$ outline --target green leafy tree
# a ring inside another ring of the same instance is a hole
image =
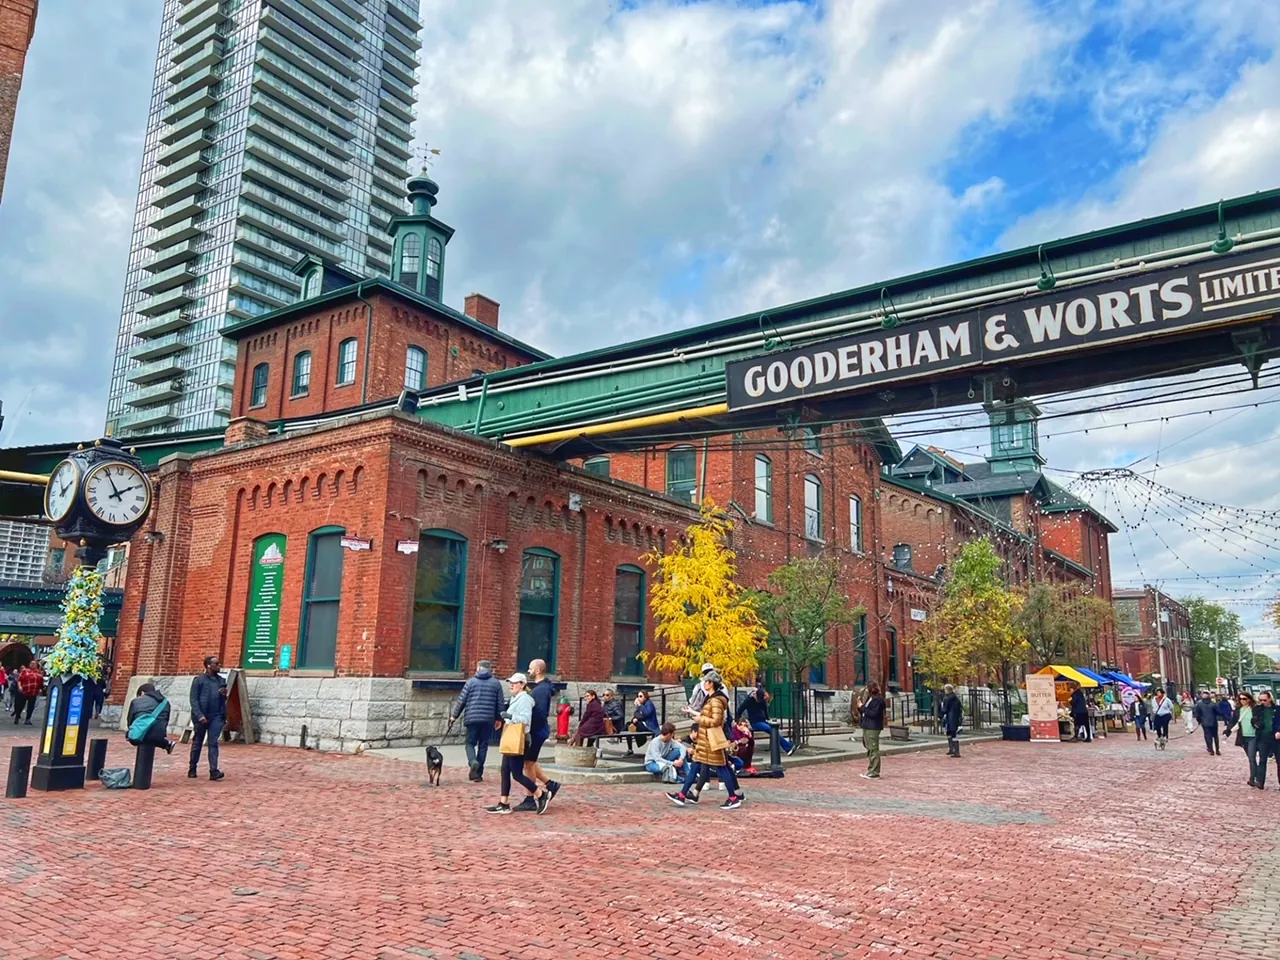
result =
[[[1256,667],[1251,647],[1243,640],[1243,628],[1239,615],[1201,597],[1191,597],[1178,600],[1189,612],[1193,678],[1194,684],[1214,686],[1218,676],[1235,675],[1238,671],[1251,672],[1251,668]]]
[[[1028,591],[1016,618],[1016,627],[1026,639],[1033,665],[1039,667],[1051,664],[1084,664],[1091,660],[1095,642],[1098,636],[1114,616],[1113,608],[1102,599],[1091,595],[1072,596],[1066,587],[1058,584],[1035,583]]]
[[[761,667],[781,671],[789,679],[798,683],[802,702],[807,669],[825,664],[830,656],[828,637],[832,628],[853,623],[865,610],[851,605],[840,585],[838,563],[827,558],[797,558],[771,573],[767,579],[768,589],[750,591],[749,595],[768,634],[767,646],[757,654]],[[794,740],[803,737],[802,711],[793,710],[791,728]]]

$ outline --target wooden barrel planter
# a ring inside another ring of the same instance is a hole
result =
[[[593,768],[597,765],[596,747],[592,746],[576,746],[566,743],[556,744],[555,759],[556,766],[564,767]]]

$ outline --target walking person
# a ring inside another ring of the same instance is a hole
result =
[[[171,713],[171,705],[149,681],[139,687],[135,698],[130,702],[127,713],[128,730],[126,740],[135,746],[148,745],[161,748],[171,755],[175,745],[166,735]]]
[[[768,704],[771,698],[762,679],[758,680],[751,694],[747,696],[739,706],[735,714],[735,721],[746,715],[752,731],[771,734],[772,726],[769,719]],[[779,733],[779,744],[783,753],[789,756],[795,753],[798,747]]]
[[[548,777],[539,765],[540,751],[550,735],[550,713],[555,694],[555,684],[546,677],[546,664],[544,660],[535,659],[530,662],[527,674],[530,680],[528,691],[534,702],[529,744],[525,752],[523,770],[527,778],[544,786],[548,804],[555,799],[561,785]],[[530,791],[522,803],[514,810],[538,812],[534,792]]]
[[[1092,742],[1092,732],[1090,724],[1088,702],[1082,689],[1077,685],[1072,693],[1070,703],[1070,711],[1075,729],[1075,739],[1087,742]]]
[[[690,695],[688,704],[684,709],[688,716],[696,718],[700,713],[707,696],[701,680],[715,671],[715,667],[709,663],[702,664],[700,679]]]
[[[693,790],[695,782],[705,783],[704,773],[714,773],[726,787],[728,797],[720,809],[731,810],[739,808],[744,800],[735,774],[729,761],[730,743],[724,731],[729,711],[728,696],[720,675],[713,670],[704,674],[701,685],[704,695],[701,709],[695,721],[698,735],[694,743],[693,763],[689,764],[680,792],[667,794],[668,799],[679,806],[698,801],[698,793]]]
[[[860,715],[863,743],[867,753],[868,767],[866,773],[859,775],[864,779],[879,779],[881,775],[881,761],[880,738],[885,722],[887,705],[881,694],[880,686],[874,681],[867,685],[867,697],[858,704]]]
[[[1192,712],[1195,720],[1200,724],[1204,738],[1207,752],[1211,755],[1220,756],[1220,744],[1218,724],[1221,717],[1217,705],[1212,699],[1210,693],[1207,689],[1203,688]]]
[[[946,684],[943,689],[944,695],[940,706],[943,730],[948,739],[948,757],[960,757],[960,747],[958,739],[958,735],[962,725],[963,711],[961,703],[952,684]]]
[[[1147,740],[1147,724],[1150,711],[1140,692],[1135,695],[1129,709],[1129,718],[1135,725],[1135,736],[1137,740]]]
[[[509,802],[512,779],[534,794],[536,814],[544,813],[550,796],[542,786],[524,775],[524,768],[533,716],[534,700],[527,690],[528,682],[525,673],[515,673],[508,680],[510,699],[502,716],[509,726],[503,737],[511,736],[510,730],[515,730],[520,740],[518,752],[508,752],[504,743],[501,771],[501,794],[498,804],[485,808],[488,813],[505,815],[513,812]]]
[[[1244,749],[1249,766],[1248,787],[1256,786],[1257,776],[1255,765],[1255,754],[1256,729],[1253,720],[1254,699],[1247,690],[1239,695],[1237,706],[1225,730],[1225,736],[1230,737],[1234,729],[1236,736],[1236,744]]]
[[[481,783],[490,740],[494,731],[502,726],[501,719],[505,698],[502,683],[492,675],[492,663],[486,659],[477,662],[475,674],[465,682],[450,711],[450,726],[462,718],[465,730],[465,750],[469,771],[469,781]]]
[[[1252,712],[1252,722],[1255,729],[1254,757],[1255,787],[1260,790],[1265,789],[1268,760],[1272,757],[1277,758],[1277,774],[1280,778],[1280,709],[1269,690],[1263,690],[1258,693],[1257,703]]]
[[[196,778],[202,748],[207,738],[209,775],[210,781],[220,781],[225,775],[219,767],[219,741],[226,721],[228,692],[225,678],[221,677],[219,660],[215,655],[204,659],[204,672],[193,680],[190,693],[192,719],[194,726],[188,773],[188,778]]]
[[[1156,734],[1156,748],[1162,750],[1166,748],[1168,740],[1169,727],[1174,717],[1174,707],[1172,699],[1167,697],[1163,688],[1157,688],[1150,707],[1152,728]]]
[[[14,700],[14,724],[18,725],[20,716],[25,708],[25,725],[32,725],[32,716],[43,685],[43,675],[37,668],[36,661],[32,660],[19,671],[17,685],[17,693]]]

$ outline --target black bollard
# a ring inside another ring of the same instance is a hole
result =
[[[300,732],[300,742],[299,746],[307,750],[308,728],[307,724],[302,724]]]
[[[780,725],[778,720],[770,720],[770,753],[771,775],[775,777],[780,777],[784,775],[782,760]]]
[[[33,750],[32,746],[17,746],[12,748],[5,797],[10,798],[26,798]]]
[[[144,743],[137,746],[132,788],[140,790],[150,790],[156,746]]]
[[[86,775],[89,780],[97,781],[105,763],[109,741],[105,738],[95,738],[90,740],[87,755],[87,768]]]

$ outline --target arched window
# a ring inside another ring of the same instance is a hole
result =
[[[400,268],[401,282],[410,286],[416,286],[416,278],[420,270],[421,248],[421,236],[412,233],[404,236],[402,243]]]
[[[673,448],[666,453],[666,491],[668,496],[691,502],[697,502],[696,477],[696,452],[692,446]]]
[[[755,518],[760,521],[772,523],[773,519],[772,500],[773,490],[772,464],[768,456],[758,455],[755,459],[755,478],[754,482],[755,496]]]
[[[255,366],[253,370],[250,408],[265,406],[269,377],[269,366],[266,362]]]
[[[548,672],[555,672],[555,662],[558,621],[559,581],[559,556],[552,551],[541,548],[530,548],[523,553],[520,599],[520,612],[517,663],[524,665],[535,659],[542,659],[548,664]]]
[[[311,271],[307,276],[305,281],[302,299],[306,300],[318,296],[321,291],[322,279],[322,269],[316,268]]]
[[[308,350],[297,354],[294,359],[292,375],[291,396],[296,397],[306,396],[309,392],[309,387],[311,372],[311,354]]]
[[[425,295],[430,299],[439,300],[441,287],[441,271],[443,251],[442,246],[438,239],[433,237],[428,240],[427,251]]]
[[[407,347],[404,384],[406,389],[415,390],[424,390],[427,382],[427,352],[421,348],[416,346]]]
[[[452,671],[458,669],[460,661],[468,543],[464,537],[450,530],[430,529],[420,534],[413,614],[409,667],[413,671]]]
[[[854,685],[859,686],[864,685],[868,679],[868,617],[866,613],[859,615],[856,623],[855,634],[854,666],[855,670]]]
[[[804,427],[802,432],[803,442],[803,448],[810,453],[818,456],[822,456],[822,445],[820,431],[821,427]]]
[[[897,630],[891,626],[887,626],[888,642],[888,682],[896,684],[899,680],[899,651]]]
[[[811,540],[823,540],[822,517],[823,508],[822,501],[822,485],[820,480],[815,476],[811,474],[804,477],[804,495],[805,537]]]
[[[910,544],[901,543],[894,545],[893,552],[893,563],[896,568],[906,570],[912,570],[912,552]]]
[[[637,658],[645,644],[645,574],[641,568],[624,564],[616,569],[615,586],[613,672],[615,676],[644,676],[644,666]]]
[[[346,530],[340,527],[322,527],[312,532],[309,537],[300,629],[299,648],[296,666],[300,669],[331,668],[335,665],[339,607],[342,589],[343,555],[341,539]]]
[[[849,497],[850,523],[850,549],[855,552],[864,553],[863,539],[862,504],[858,496],[854,495]]]
[[[338,386],[353,384],[356,378],[357,352],[358,348],[357,339],[350,338],[340,342],[338,354],[337,381]]]

